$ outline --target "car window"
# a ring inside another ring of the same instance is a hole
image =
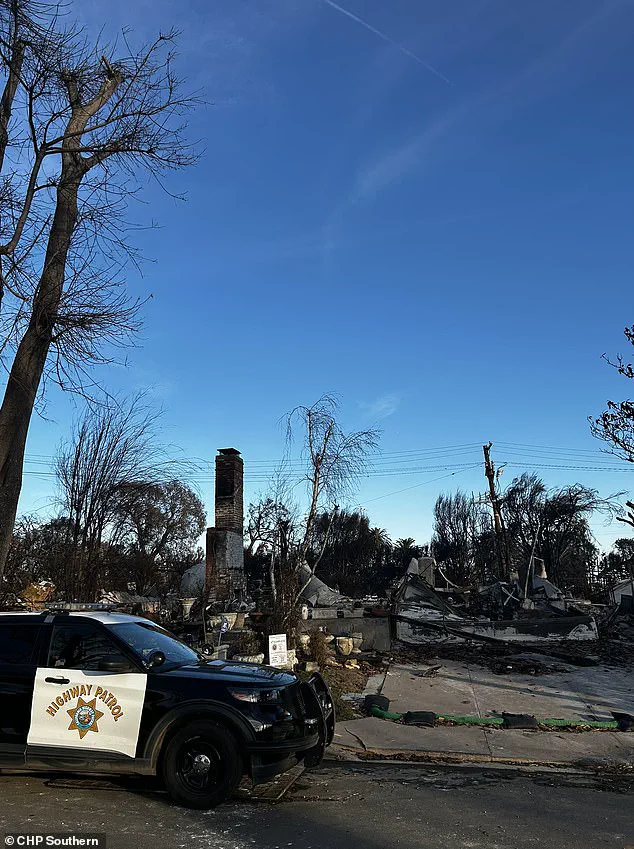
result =
[[[39,631],[39,625],[23,622],[0,622],[0,664],[9,664],[13,665],[24,664],[31,662],[35,644]]]
[[[198,663],[200,656],[193,650],[167,631],[150,623],[142,622],[131,622],[112,626],[113,632],[132,649],[134,653],[144,661],[148,660],[154,651],[161,651],[165,656],[165,662],[154,671],[165,671],[170,668],[187,664]]]
[[[98,670],[99,662],[106,657],[121,656],[121,650],[102,627],[95,623],[87,622],[72,624],[54,624],[47,666],[83,670]]]

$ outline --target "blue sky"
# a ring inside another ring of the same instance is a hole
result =
[[[191,116],[189,133],[205,149],[197,167],[169,179],[169,188],[188,193],[184,204],[150,186],[137,220],[157,219],[163,228],[141,235],[139,245],[150,259],[141,278],[132,268],[128,282],[134,294],[154,296],[145,309],[145,329],[125,368],[110,367],[102,377],[109,390],[130,393],[146,387],[164,410],[165,438],[192,456],[212,459],[216,448],[232,445],[244,452],[250,498],[266,485],[252,475],[282,454],[281,416],[297,404],[309,404],[326,391],[339,394],[345,427],[381,426],[381,473],[363,481],[356,500],[392,535],[429,539],[433,501],[442,489],[484,490],[480,445],[493,439],[495,460],[509,462],[504,479],[535,468],[551,486],[576,481],[610,492],[634,489],[634,469],[599,454],[601,445],[589,436],[586,416],[601,412],[607,398],[623,398],[631,387],[601,360],[602,352],[626,352],[622,329],[633,322],[634,134],[631,87],[634,71],[634,4],[625,0],[536,0],[530,4],[493,0],[301,0],[83,0],[72,7],[91,32],[129,27],[140,41],[174,25],[181,29],[179,69],[192,88],[203,87],[208,103]],[[30,428],[28,466],[20,509],[47,512],[54,492],[51,476],[41,474],[74,415],[73,399],[52,390],[46,411]],[[595,524],[602,545],[623,532]],[[211,509],[211,482],[198,482]]]

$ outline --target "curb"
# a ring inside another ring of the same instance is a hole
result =
[[[425,767],[441,770],[457,770],[476,773],[486,771],[515,775],[519,774],[536,775],[588,776],[596,773],[596,769],[582,769],[577,766],[563,765],[558,768],[546,765],[497,763],[488,761],[479,762],[467,761],[395,759],[386,755],[386,758],[364,759],[354,756],[347,758],[342,757],[324,758],[322,766],[345,769],[380,767],[395,767],[401,769],[410,769]]]
[[[464,753],[438,752],[422,750],[372,749],[361,750],[337,744],[337,751],[326,754],[323,762],[359,764],[384,764],[407,765],[426,764],[464,766],[515,768],[517,770],[546,770],[550,772],[584,774],[595,771],[600,766],[620,764],[632,766],[632,761],[625,759],[587,758],[580,761],[545,761],[536,759]]]

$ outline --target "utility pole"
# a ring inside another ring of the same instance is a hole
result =
[[[493,514],[495,534],[500,562],[505,572],[508,572],[508,562],[500,504],[497,493],[495,482],[495,467],[490,456],[490,450],[492,446],[492,441],[483,446],[485,465],[485,472],[489,485],[489,493]]]

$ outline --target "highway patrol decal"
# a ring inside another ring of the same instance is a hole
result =
[[[122,753],[131,757],[135,756],[147,679],[146,675],[138,673],[114,673],[88,672],[63,668],[47,669],[39,668],[36,676],[28,744],[70,748],[81,748]]]
[[[118,702],[114,694],[100,686],[97,686],[94,695],[95,697],[90,705],[86,702],[82,702],[83,697],[92,693],[93,685],[80,685],[67,690],[62,695],[57,697],[48,707],[46,712],[54,717],[60,707],[63,707],[65,703],[73,699],[79,698],[77,709],[90,706],[93,712],[98,712],[94,703],[98,697],[110,710],[114,720],[119,720],[123,715],[122,707]],[[68,711],[69,715],[74,715],[74,711]]]

